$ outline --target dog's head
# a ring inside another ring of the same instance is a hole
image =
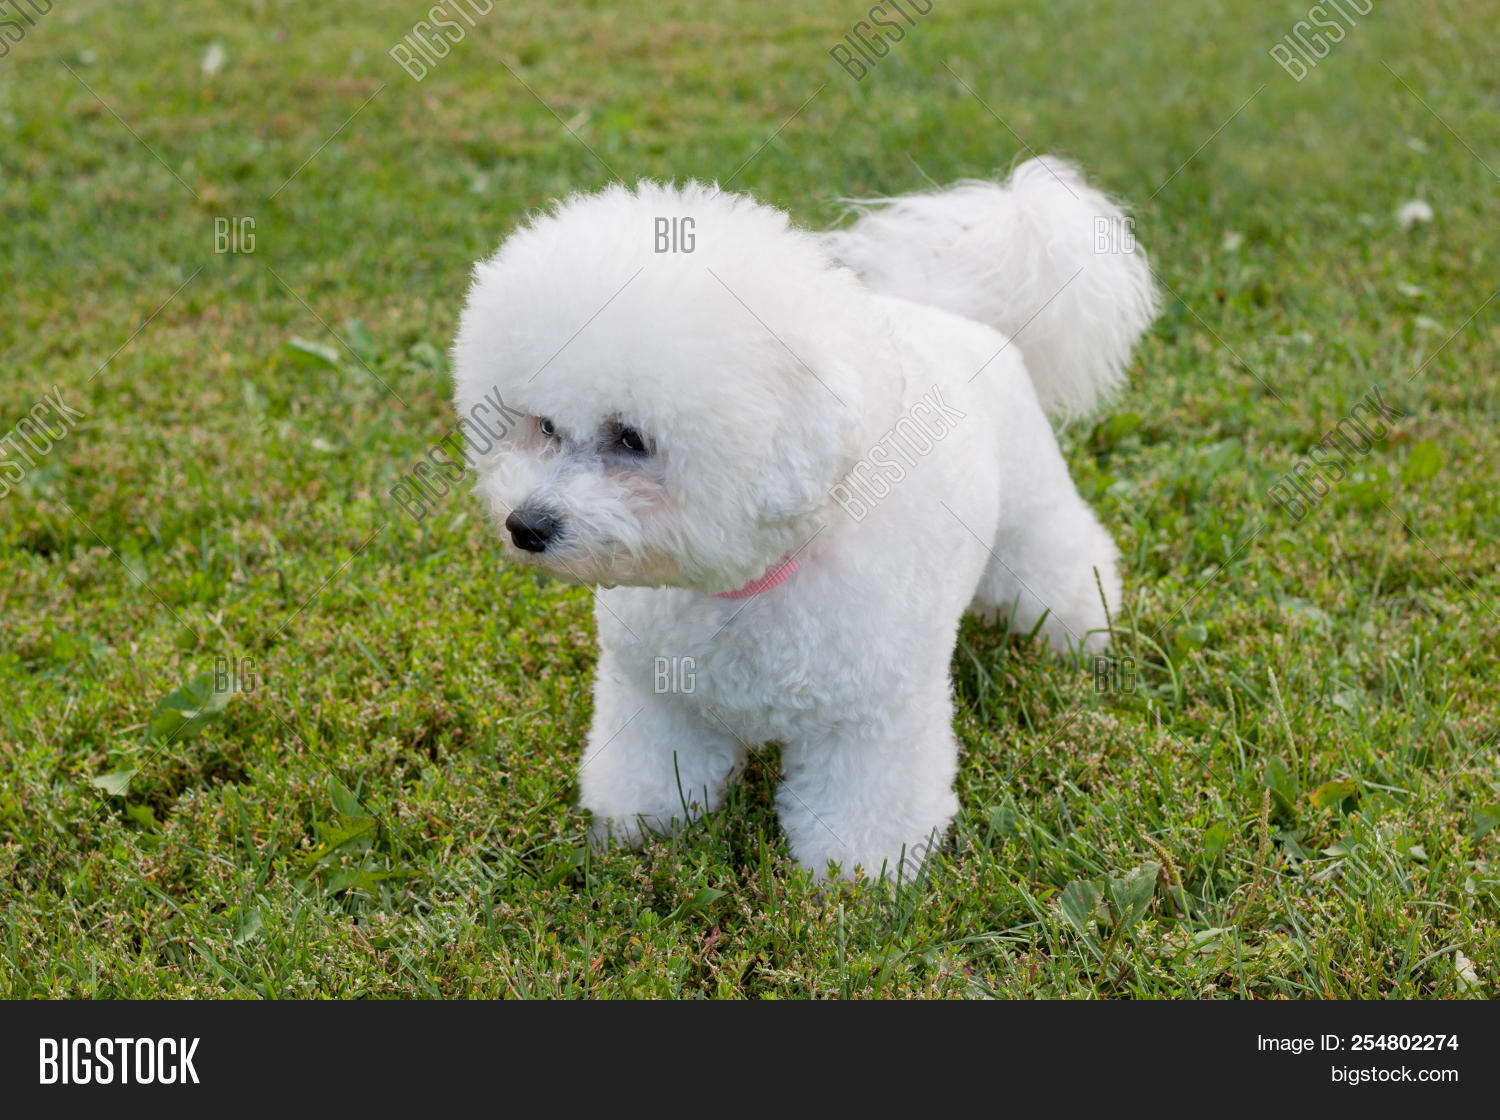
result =
[[[812,237],[794,229],[782,212],[699,183],[679,188],[647,183],[569,199],[514,233],[493,257],[477,265],[453,351],[456,402],[481,494],[517,558],[584,583],[684,586],[719,592],[741,585],[816,535],[829,506],[829,490],[859,452],[867,370],[859,369],[866,295],[853,277],[830,264]]]

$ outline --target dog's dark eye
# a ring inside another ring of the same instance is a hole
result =
[[[548,438],[556,438],[557,432],[554,424],[550,419],[545,417],[539,419],[539,427],[542,434]]]
[[[622,427],[615,438],[618,446],[632,453],[644,455],[647,451],[646,439],[637,431],[629,427]]]

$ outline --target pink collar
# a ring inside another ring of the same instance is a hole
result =
[[[727,599],[744,599],[768,590],[784,581],[798,569],[798,563],[793,556],[787,555],[770,568],[760,577],[751,580],[738,590],[722,593],[717,593],[716,597]]]

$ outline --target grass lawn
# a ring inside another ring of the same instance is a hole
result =
[[[1307,14],[1305,4],[937,2],[858,83],[829,56],[869,5],[837,2],[496,5],[417,82],[387,54],[425,16],[423,3],[127,5],[71,0],[42,13],[0,60],[0,247],[5,271],[0,428],[35,414],[62,435],[30,466],[7,444],[0,526],[0,997],[528,996],[1493,997],[1500,975],[1500,613],[1500,424],[1500,64],[1494,3],[1376,4],[1299,83],[1268,52]],[[1052,661],[1021,637],[966,623],[955,659],[962,813],[949,843],[918,883],[821,891],[790,863],[770,807],[776,748],[758,754],[724,811],[643,853],[589,854],[572,776],[589,716],[594,644],[590,594],[507,567],[475,500],[460,486],[415,521],[387,492],[452,425],[445,357],[470,264],[549,197],[623,177],[731,179],[811,225],[839,219],[838,197],[887,193],[1008,168],[1024,148],[1073,155],[1100,184],[1127,200],[1170,297],[1114,410],[1063,437],[1077,480],[1123,547],[1126,593],[1114,666]],[[1374,387],[1401,415],[1362,454],[1308,455]],[[1272,489],[1304,459],[1324,494],[1281,504]],[[1435,217],[1403,229],[1397,210],[1425,200]]]

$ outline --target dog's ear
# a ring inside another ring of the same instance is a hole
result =
[[[860,454],[859,437],[865,426],[861,421],[865,400],[864,389],[851,365],[843,360],[829,359],[814,366],[801,364],[789,374],[779,422],[769,442],[768,455],[751,488],[751,498],[761,519],[769,523],[783,523],[811,515],[831,501],[830,491]]]

